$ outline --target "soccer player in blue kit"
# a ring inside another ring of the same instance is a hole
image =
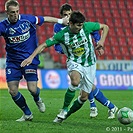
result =
[[[90,102],[90,117],[92,117],[92,118],[97,116],[98,114],[98,112],[94,99],[95,96],[96,98],[100,103],[104,105],[104,103],[106,107],[108,103],[111,108],[113,105],[107,98],[103,96],[102,92],[97,88],[93,91],[92,90],[88,98],[88,99]],[[64,116],[67,112],[68,111],[68,107],[70,104],[70,103],[74,97],[75,95],[75,90],[70,90],[70,88],[68,88],[65,94],[63,106],[61,111],[54,120],[53,122],[60,122],[60,118],[59,120],[58,116],[60,117]],[[71,5],[70,5],[66,3],[62,5],[60,9],[60,16],[63,18],[67,16],[69,19],[71,12],[72,14],[73,9],[72,9]],[[55,34],[62,30],[67,26],[62,24],[57,23],[55,24],[54,25],[54,32]],[[65,50],[62,49],[65,49],[64,45],[56,44],[55,43],[54,47],[57,52],[61,54],[65,54],[64,53]],[[100,36],[99,31],[95,31],[91,33],[92,38],[93,38],[96,43],[99,41],[101,37]],[[109,118],[112,118],[114,117],[111,117],[109,114]],[[101,53],[103,49],[101,49],[100,51]],[[100,97],[95,95],[99,95],[100,93]]]
[[[0,36],[3,36],[5,40],[6,44],[6,78],[9,91],[10,94],[12,98],[15,103],[23,112],[23,116],[19,119],[15,120],[20,122],[23,121],[29,121],[33,119],[33,115],[26,102],[26,100],[22,94],[18,91],[19,83],[19,82],[23,77],[26,79],[27,83],[27,87],[33,98],[39,110],[42,114],[45,110],[45,105],[39,95],[40,94],[40,90],[37,86],[38,77],[37,73],[37,69],[39,62],[38,56],[35,57],[33,61],[29,66],[21,67],[20,65],[23,60],[30,56],[37,47],[38,46],[38,42],[36,32],[36,25],[41,25],[45,22],[51,22],[67,24],[68,23],[68,19],[67,18],[63,19],[60,19],[52,17],[46,16],[47,17],[19,14],[19,3],[15,0],[8,0],[5,4],[5,10],[7,14],[7,18],[4,20],[0,22]]]

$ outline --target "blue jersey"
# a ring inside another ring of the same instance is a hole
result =
[[[27,15],[21,14],[20,13],[18,21],[15,23],[10,23],[8,19],[8,18],[0,22],[0,36],[3,36],[5,40],[6,44],[6,49],[7,65],[8,63],[9,62],[16,62],[20,63],[25,59],[30,56],[37,47],[38,43],[36,32],[36,24],[38,25],[42,25],[44,21],[44,17],[40,16]],[[33,60],[33,64],[37,65],[39,64],[39,60],[37,55]]]
[[[57,33],[66,27],[67,26],[62,25],[64,24],[59,24],[57,22],[54,26],[54,33]],[[94,39],[96,43],[100,40],[101,37],[98,31],[95,31],[92,33],[91,34]],[[64,53],[62,48],[60,44],[56,44],[54,45],[55,51],[56,51],[61,54],[63,54]]]

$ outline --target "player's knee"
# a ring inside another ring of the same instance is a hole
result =
[[[18,92],[19,91],[15,90],[8,89],[9,94],[12,96],[16,96]]]

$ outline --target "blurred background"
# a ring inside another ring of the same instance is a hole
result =
[[[133,89],[133,0],[75,0],[18,0],[20,4],[20,14],[31,14],[36,15],[49,16],[60,17],[59,12],[60,6],[65,3],[71,4],[74,10],[78,10],[82,12],[85,16],[87,21],[92,21],[97,22],[104,23],[108,25],[110,29],[105,44],[105,54],[102,56],[97,56],[98,61],[97,62],[97,75],[95,83],[102,89]],[[38,70],[40,79],[39,84],[42,88],[67,88],[67,85],[69,85],[70,81],[66,71],[66,55],[61,55],[55,52],[53,45],[52,47],[48,48],[40,54],[40,60],[41,62]],[[6,88],[5,79],[4,75],[5,61],[6,52],[5,51],[5,42],[3,37],[0,37],[0,67],[1,71],[0,76],[0,88]],[[39,44],[45,41],[49,37],[53,36],[53,24],[49,23],[45,23],[43,26],[37,27],[37,32],[38,36]],[[5,0],[0,0],[0,21],[6,16],[4,12],[4,8]],[[22,79],[22,86],[20,85],[23,88],[25,88],[25,83]]]

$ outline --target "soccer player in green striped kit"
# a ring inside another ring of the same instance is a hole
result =
[[[96,73],[96,58],[94,49],[93,45],[91,41],[90,42],[91,38],[90,34],[95,31],[98,30],[102,30],[101,34],[101,38],[98,42],[97,46],[95,48],[99,53],[100,56],[104,53],[100,52],[99,51],[104,47],[104,43],[109,29],[107,25],[98,23],[99,22],[85,22],[85,18],[83,14],[82,13],[78,11],[74,11],[71,15],[69,20],[69,24],[67,27],[56,34],[51,38],[47,39],[46,42],[45,42],[38,46],[36,50],[32,53],[32,55],[21,63],[22,68],[23,67],[32,63],[32,61],[36,55],[46,48],[51,46],[55,44],[59,44],[63,45],[64,49],[64,53],[66,54],[67,58],[67,68],[71,81],[71,85],[68,87],[72,89],[79,88],[80,88],[80,94],[76,100],[74,102],[66,114],[62,116],[58,115],[56,116],[61,120],[57,122],[61,122],[67,118],[73,113],[80,109],[87,99],[89,94],[92,90],[94,84],[94,81]],[[109,111],[109,117],[107,118],[111,119],[115,118],[115,113],[117,112],[118,108],[109,101],[109,103],[106,98],[105,101],[106,106],[108,106],[110,110]],[[97,95],[98,96],[94,98],[100,97],[104,99],[104,97],[101,91],[99,90]]]

